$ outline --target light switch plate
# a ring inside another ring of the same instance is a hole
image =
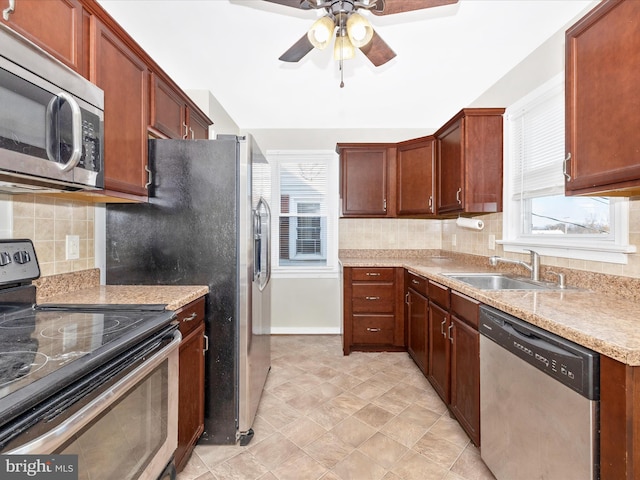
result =
[[[66,260],[71,260],[79,258],[79,245],[80,241],[78,235],[66,235]]]
[[[452,235],[451,241],[452,245],[452,246],[456,246],[457,244],[457,237],[455,233],[453,234]]]
[[[491,250],[495,250],[496,246],[495,237],[496,236],[492,234],[488,236],[488,249]]]

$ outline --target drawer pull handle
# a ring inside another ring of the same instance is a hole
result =
[[[420,283],[420,282],[414,279],[412,279],[412,283],[416,285],[419,285]]]
[[[382,331],[380,330],[382,329],[378,328],[367,327],[367,331],[375,333],[378,332]]]
[[[367,271],[366,276],[380,276],[380,273],[374,272],[368,272]]]
[[[380,299],[380,297],[378,296],[366,296],[365,299],[368,300],[375,301]]]
[[[186,322],[191,321],[197,318],[197,314],[198,313],[194,312],[188,317],[186,317],[182,319],[182,322]]]

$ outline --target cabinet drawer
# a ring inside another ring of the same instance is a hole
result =
[[[425,278],[412,273],[408,272],[407,282],[408,281],[407,287],[412,289],[420,293],[425,296],[428,296],[428,280]]]
[[[204,297],[181,308],[177,313],[177,319],[179,323],[179,328],[180,332],[184,338],[190,332],[199,326],[204,320],[204,308],[205,306]]]
[[[451,312],[457,317],[476,329],[478,328],[479,320],[479,308],[481,303],[456,291],[451,291]]]
[[[430,280],[428,282],[428,296],[430,300],[438,304],[448,310],[450,306],[450,301],[449,288]]]
[[[379,268],[373,267],[370,268],[366,267],[354,267],[352,270],[352,281],[390,282],[394,282],[394,268],[383,267]]]
[[[353,320],[353,344],[393,344],[394,338],[394,333],[395,319],[393,315],[354,315]]]
[[[354,284],[352,288],[352,308],[354,313],[393,313],[395,310],[395,298],[394,300],[395,289],[393,284]]]

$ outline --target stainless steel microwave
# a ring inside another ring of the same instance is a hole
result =
[[[0,23],[0,192],[22,192],[46,190],[104,189],[103,157],[104,119],[104,94],[102,90],[14,31]]]

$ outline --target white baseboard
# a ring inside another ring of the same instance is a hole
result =
[[[342,333],[340,327],[271,327],[271,334],[274,335],[339,335]]]

